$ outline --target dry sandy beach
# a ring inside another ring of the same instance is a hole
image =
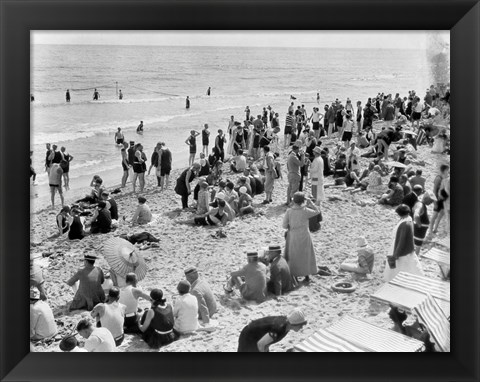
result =
[[[254,197],[255,215],[236,219],[224,228],[227,238],[218,239],[211,236],[216,229],[175,224],[173,220],[191,218],[194,213],[181,211],[180,196],[174,193],[173,186],[180,171],[172,172],[169,190],[157,192],[156,181],[154,174],[147,177],[146,190],[143,194],[156,217],[155,221],[146,226],[133,228],[120,220],[119,228],[110,234],[91,235],[80,241],[70,241],[64,238],[46,239],[57,232],[55,217],[58,211],[42,210],[31,214],[31,252],[45,257],[39,261],[43,264],[49,303],[53,310],[59,330],[56,340],[47,344],[42,342],[35,345],[35,351],[59,351],[58,345],[62,335],[70,331],[83,316],[91,316],[87,311],[68,312],[68,307],[75,293],[65,282],[82,265],[83,255],[93,251],[101,257],[96,264],[106,272],[109,268],[102,254],[102,244],[110,237],[147,231],[160,239],[159,247],[142,251],[149,268],[146,278],[138,284],[145,291],[160,287],[171,304],[179,280],[184,279],[183,269],[194,264],[211,286],[217,299],[219,309],[214,319],[218,321],[218,326],[214,332],[199,331],[159,349],[166,352],[236,351],[240,331],[251,320],[269,315],[287,314],[295,307],[303,308],[309,323],[299,332],[290,332],[285,339],[271,347],[270,351],[286,351],[319,329],[327,326],[347,314],[389,329],[394,325],[387,316],[388,307],[371,303],[369,296],[381,286],[386,253],[397,218],[393,208],[377,204],[371,195],[363,193],[351,194],[340,189],[325,188],[326,199],[322,206],[323,219],[321,231],[312,234],[318,265],[325,266],[338,273],[340,263],[355,250],[355,238],[365,236],[376,255],[373,273],[368,278],[357,278],[348,273],[340,273],[334,277],[314,276],[309,284],[301,284],[299,288],[278,299],[271,298],[259,305],[242,301],[237,291],[233,298],[226,295],[223,288],[228,274],[246,264],[246,251],[262,249],[270,244],[284,245],[283,217],[286,210],[286,151],[282,155],[284,180],[276,180],[272,204],[262,205],[263,195]],[[434,178],[441,163],[449,162],[449,156],[432,153],[430,146],[418,147],[418,160],[425,161],[425,166],[412,165],[414,169],[421,168],[427,180],[425,189],[432,190]],[[118,204],[120,216],[131,217],[137,205],[136,195],[131,192],[131,186],[127,185],[123,192],[114,196]],[[152,352],[140,337],[127,334],[118,351]],[[350,295],[331,291],[331,285],[342,280],[353,281],[358,289]],[[437,264],[420,258],[427,277],[441,279]],[[440,239],[447,236],[444,218],[434,239]],[[231,173],[224,165],[224,177],[235,181],[239,176]],[[362,169],[366,167],[369,159],[361,158]],[[140,307],[149,306],[149,302],[140,299]],[[425,243],[422,252],[431,247],[432,243]],[[333,182],[330,176],[324,183]],[[428,210],[431,217],[433,206]],[[306,190],[310,193],[309,181]],[[107,184],[110,191],[114,188]]]

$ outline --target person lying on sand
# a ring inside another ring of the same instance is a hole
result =
[[[372,273],[374,262],[374,253],[372,249],[368,244],[367,240],[363,237],[359,237],[356,242],[357,246],[356,253],[356,259],[347,259],[340,265],[340,269],[345,271],[352,272],[364,275]]]
[[[248,263],[244,267],[237,271],[231,272],[230,277],[223,289],[228,293],[232,293],[234,287],[239,289],[243,299],[260,303],[266,300],[267,291],[266,287],[267,281],[267,269],[265,265],[258,261],[258,252],[247,252]]]
[[[239,338],[238,352],[269,352],[269,348],[271,345],[280,341],[287,335],[290,330],[297,332],[307,323],[305,316],[302,310],[296,307],[288,316],[269,316],[254,320],[242,329]]]
[[[219,207],[210,209],[207,213],[201,215],[188,220],[176,220],[175,222],[178,224],[184,224],[206,226],[220,226],[224,225],[228,222],[229,216],[226,210],[226,201],[221,199],[217,202]],[[218,199],[218,193],[217,196]]]

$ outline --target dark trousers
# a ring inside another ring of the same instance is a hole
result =
[[[188,198],[189,194],[185,192],[185,193],[181,195],[182,201],[182,208],[184,209],[188,208]]]

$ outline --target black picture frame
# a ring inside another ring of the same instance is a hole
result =
[[[479,218],[479,171],[480,81],[480,4],[473,0],[389,1],[366,0],[308,1],[132,1],[45,1],[0,0],[1,54],[0,100],[1,104],[0,151],[0,257],[1,286],[0,349],[0,378],[4,381],[111,381],[145,381],[150,380],[173,381],[305,381],[324,380],[347,381],[478,381],[480,377],[479,366]],[[29,323],[28,304],[23,302],[28,292],[29,214],[29,195],[28,156],[30,136],[30,30],[123,30],[224,30],[228,29],[357,30],[450,30],[451,34],[452,150],[451,169],[452,177],[451,250],[454,255],[452,271],[452,352],[431,354],[303,354],[263,355],[142,353],[84,354],[75,356],[64,353],[29,353],[28,327]]]

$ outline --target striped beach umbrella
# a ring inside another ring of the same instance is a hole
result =
[[[136,274],[139,281],[145,277],[148,269],[142,255],[136,247],[128,241],[121,238],[115,237],[116,238],[111,238],[104,243],[103,250],[104,256],[107,262],[116,274],[124,277],[129,273],[133,272]]]
[[[299,344],[294,347],[295,352],[365,352],[366,350],[356,346],[345,340],[331,333],[324,329],[321,329],[315,333]]]

